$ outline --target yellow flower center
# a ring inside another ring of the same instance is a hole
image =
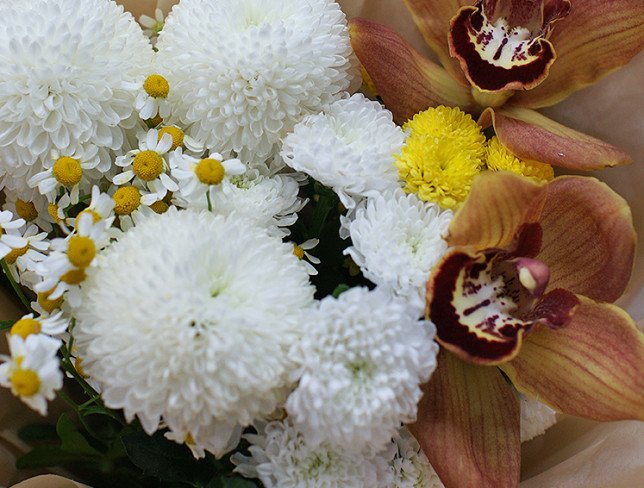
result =
[[[29,247],[30,246],[24,246],[26,247],[16,249],[12,249],[5,257],[6,262],[9,264],[15,264],[18,258],[23,255],[28,251]]]
[[[145,150],[136,155],[133,162],[133,173],[144,181],[151,181],[157,178],[162,172],[164,168],[164,162],[162,157],[157,152],[150,150]]]
[[[40,379],[35,371],[24,369],[16,369],[12,374],[10,380],[12,388],[17,395],[24,397],[29,397],[34,395],[40,390]]]
[[[305,251],[304,250],[301,246],[297,245],[294,245],[293,254],[299,258],[299,259],[303,259],[305,255]]]
[[[152,97],[157,98],[166,98],[168,94],[170,89],[168,81],[162,76],[158,74],[151,74],[145,81],[143,86],[146,93]]]
[[[85,280],[86,276],[85,269],[82,268],[78,269],[73,269],[69,271],[61,276],[61,281],[66,283],[70,285],[77,285],[81,283]]]
[[[166,212],[167,211],[169,207],[167,203],[162,200],[159,200],[150,205],[151,209],[158,214],[162,214]]]
[[[463,202],[469,193],[473,179],[481,171],[485,149],[485,138],[479,126],[470,116],[459,109],[440,106],[415,115],[413,119],[404,124],[403,129],[409,133],[406,143],[400,154],[396,155],[395,165],[399,170],[399,177],[405,182],[405,191],[416,194],[422,200],[436,202],[446,208],[455,208]]]
[[[221,162],[215,159],[203,159],[196,165],[195,170],[198,179],[203,183],[207,185],[217,185],[223,181],[225,170]]]
[[[175,126],[167,126],[160,129],[158,133],[158,141],[160,141],[164,134],[168,134],[172,137],[173,143],[170,150],[174,150],[183,145],[184,137],[184,132],[179,128]]]
[[[38,334],[42,331],[42,327],[39,321],[32,318],[22,318],[13,324],[10,331],[10,335],[17,335],[25,339],[30,335],[34,334]]]
[[[27,202],[20,199],[17,199],[15,204],[16,208],[16,213],[22,218],[27,221],[35,220],[38,216],[37,210],[35,206],[32,202]]]
[[[141,202],[141,195],[139,190],[133,186],[125,186],[120,188],[114,193],[113,198],[115,202],[114,212],[118,215],[129,215],[139,207]]]
[[[68,252],[67,252],[69,261],[75,266],[79,268],[85,268],[90,265],[96,254],[96,247],[94,242],[90,237],[76,235],[71,237],[68,244]]]
[[[54,164],[53,169],[53,174],[56,180],[63,185],[69,187],[73,186],[79,183],[81,180],[83,172],[80,162],[76,159],[67,156],[59,158]]]
[[[528,177],[537,182],[549,181],[554,178],[554,169],[548,164],[535,161],[522,160],[514,155],[500,143],[499,139],[495,136],[487,142],[487,168],[493,171],[508,171]]]
[[[61,222],[61,220],[58,214],[58,207],[57,205],[53,203],[49,203],[47,209],[50,216],[54,221],[57,224]]]
[[[37,298],[38,303],[42,308],[44,310],[49,313],[61,307],[63,301],[63,297],[62,295],[56,299],[50,300],[49,297],[53,292],[54,288],[50,290],[42,293],[38,293]]]
[[[80,212],[77,216],[75,222],[75,226],[77,227],[79,223],[81,215],[85,214],[89,214],[91,215],[93,219],[93,223],[96,223],[100,221],[102,217],[95,210],[88,208]]]

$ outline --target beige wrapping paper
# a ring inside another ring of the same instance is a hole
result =
[[[523,445],[522,481],[519,488],[635,488],[644,485],[644,423],[633,421],[598,423],[567,416],[543,435]],[[644,52],[626,67],[608,76],[595,85],[575,93],[563,102],[543,111],[548,117],[627,149],[635,159],[635,165],[609,170],[595,174],[623,196],[631,206],[638,235],[644,235],[644,116],[642,81],[644,77]],[[30,412],[5,389],[0,389],[0,488],[19,480],[14,468],[15,456],[27,448],[16,440],[15,432],[21,425],[38,420],[38,415]],[[402,34],[420,50],[431,56],[401,0],[339,0],[348,17],[361,16],[387,24]],[[619,302],[640,324],[644,326],[644,247],[640,245],[631,284]],[[14,486],[21,488],[73,488],[86,486],[57,476],[37,476]],[[153,16],[156,0],[119,0],[123,5],[137,16],[146,13]],[[19,312],[14,304],[0,293],[0,319],[14,318]],[[158,6],[167,13],[176,0],[158,0]],[[6,345],[0,338],[0,347],[6,350]],[[21,479],[27,475],[21,472]]]

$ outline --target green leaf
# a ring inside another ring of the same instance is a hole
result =
[[[28,469],[50,467],[71,463],[77,461],[78,459],[77,455],[64,451],[59,446],[40,446],[17,459],[16,465],[18,469]]]
[[[3,320],[5,321],[0,321],[0,331],[5,330],[7,330],[11,328],[15,322],[10,320]]]
[[[343,293],[351,288],[349,285],[343,283],[341,284],[340,284],[333,290],[332,295],[335,298],[337,298]]]
[[[23,441],[27,443],[58,440],[56,429],[53,425],[40,423],[36,424],[32,424],[25,426],[18,431],[18,437]]]
[[[76,426],[66,414],[62,414],[59,419],[56,426],[56,431],[61,440],[62,443],[60,447],[63,451],[73,454],[101,456],[101,453],[91,446],[86,439],[78,430]]]

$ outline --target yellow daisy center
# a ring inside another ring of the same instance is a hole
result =
[[[145,150],[136,155],[133,161],[133,173],[144,181],[151,181],[157,178],[162,173],[164,166],[163,158],[156,152],[151,150]]]
[[[164,134],[168,134],[172,137],[173,143],[170,150],[174,150],[183,145],[184,137],[184,132],[179,128],[175,126],[167,126],[160,129],[158,133],[158,141],[160,141]]]
[[[60,158],[54,163],[53,170],[53,174],[56,180],[63,185],[69,187],[76,185],[80,182],[83,174],[83,171],[80,163],[77,159],[65,156]]]
[[[84,378],[87,378],[88,376],[84,370],[82,366],[82,362],[83,362],[81,357],[77,356],[74,361],[74,367],[79,374]]]
[[[141,195],[139,190],[133,186],[125,186],[116,190],[113,196],[113,200],[115,201],[115,205],[114,210],[117,215],[129,215],[139,207],[141,202]]]
[[[12,374],[10,380],[12,387],[16,394],[23,397],[29,397],[34,395],[40,390],[40,380],[37,373],[31,370],[23,369],[16,369]]]
[[[70,238],[68,246],[68,252],[67,252],[69,261],[75,266],[79,268],[86,268],[93,260],[96,254],[96,247],[94,242],[90,237],[76,235]]]
[[[23,255],[28,251],[29,247],[30,246],[24,246],[26,247],[16,249],[12,249],[5,257],[6,262],[9,264],[15,264],[18,258]]]
[[[32,202],[27,202],[20,199],[17,199],[15,204],[16,208],[16,213],[22,218],[27,221],[35,220],[38,216],[38,212],[35,206]]]
[[[549,181],[554,178],[554,171],[551,165],[535,161],[522,160],[514,155],[500,143],[499,139],[495,136],[487,142],[487,168],[494,171],[509,171],[532,179],[538,182]]]
[[[62,221],[61,220],[58,214],[58,207],[57,205],[53,203],[49,203],[47,209],[50,216],[54,221],[55,223],[59,223]]]
[[[96,223],[100,221],[102,217],[95,210],[88,208],[80,212],[77,216],[75,221],[75,225],[78,226],[80,219],[81,215],[85,214],[89,214],[91,215],[93,219],[93,223]]]
[[[168,94],[170,89],[168,81],[162,76],[158,74],[151,74],[145,81],[143,86],[146,93],[152,97],[157,98],[166,98]]]
[[[73,269],[69,271],[61,276],[60,280],[70,285],[77,285],[81,283],[85,280],[86,276],[85,269],[81,268],[79,269]]]
[[[12,325],[10,332],[11,335],[18,335],[24,339],[33,334],[38,334],[42,331],[42,327],[39,321],[32,318],[22,318]]]
[[[305,255],[305,251],[304,250],[301,246],[297,245],[294,245],[293,254],[299,258],[299,259],[303,259]]]
[[[169,207],[167,203],[162,200],[159,200],[150,205],[151,209],[158,214],[162,214],[166,212],[167,211]]]
[[[203,159],[195,166],[195,172],[199,181],[207,185],[216,185],[222,182],[225,174],[225,170],[221,162],[215,159]]]
[[[455,208],[463,202],[469,193],[473,179],[482,169],[485,150],[485,138],[480,127],[470,116],[459,109],[440,106],[415,115],[413,119],[404,124],[403,129],[409,134],[406,143],[400,154],[396,155],[395,164],[399,171],[399,177],[405,182],[405,191],[416,194],[423,200],[437,203],[446,208]]]
[[[38,303],[46,312],[50,313],[54,310],[58,309],[62,305],[63,299],[62,295],[56,299],[50,300],[49,297],[53,292],[54,290],[53,288],[50,290],[42,293],[38,293],[37,298]]]

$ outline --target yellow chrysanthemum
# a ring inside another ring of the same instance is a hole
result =
[[[405,183],[405,191],[416,194],[422,200],[436,202],[446,208],[454,208],[464,201],[469,193],[472,181],[482,168],[485,151],[485,138],[480,127],[470,116],[459,109],[440,106],[417,114],[402,127],[409,135],[401,154],[396,156],[395,164],[399,170],[399,176]]]
[[[488,169],[495,171],[508,171],[528,177],[538,182],[549,181],[554,178],[554,172],[551,165],[535,161],[522,160],[514,155],[506,148],[502,145],[496,136],[488,141],[487,148],[486,161]]]

